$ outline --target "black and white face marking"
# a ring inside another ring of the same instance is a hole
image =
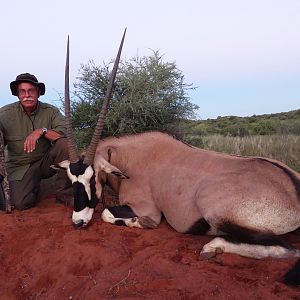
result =
[[[94,170],[93,170],[92,166],[84,164],[82,160],[78,161],[80,162],[70,164],[68,169],[67,170],[68,177],[69,177],[73,184],[76,182],[81,183],[83,186],[87,195],[88,199],[91,200],[91,190],[90,183],[91,179],[94,174]]]
[[[72,221],[75,227],[84,227],[89,223],[92,218],[93,213],[95,208],[99,201],[96,195],[94,168],[90,165],[86,165],[83,161],[84,160],[80,160],[75,163],[71,163],[68,161],[64,161],[58,164],[61,168],[66,169],[68,176],[71,181],[73,186],[74,202],[74,208],[72,216]]]
[[[81,160],[75,163],[71,163],[67,160],[63,161],[52,167],[55,169],[61,168],[66,170],[69,178],[71,181],[73,186],[74,202],[74,208],[72,216],[72,221],[75,226],[78,227],[86,226],[92,218],[94,209],[98,203],[102,193],[102,186],[104,182],[104,178],[99,177],[100,172],[102,171],[106,174],[112,174],[121,179],[128,179],[129,177],[121,172],[120,170],[101,157],[98,157],[97,163],[93,166],[87,165]]]

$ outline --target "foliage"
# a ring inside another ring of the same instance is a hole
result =
[[[196,121],[191,120],[182,122],[180,126],[183,138],[186,142],[198,147],[210,150],[232,154],[247,156],[260,156],[272,158],[283,162],[300,173],[300,110],[290,111],[290,112],[266,115],[247,117],[244,118],[232,116],[226,117],[220,117],[214,120]]]
[[[175,63],[164,62],[158,52],[153,52],[152,56],[144,57],[135,57],[126,62],[121,62],[115,84],[109,109],[106,120],[106,126],[103,135],[121,135],[149,130],[171,131],[175,129],[178,121],[195,117],[194,112],[198,107],[191,103],[187,95],[187,90],[193,88],[190,84],[186,84],[181,71],[177,68]],[[91,61],[86,65],[82,65],[75,86],[75,96],[72,102],[72,115],[76,138],[80,148],[89,143],[105,94],[109,76],[109,67],[111,63],[100,67]]]
[[[277,134],[275,135],[260,135],[241,137],[226,136],[218,135],[202,136],[201,138],[197,137],[191,141],[194,145],[205,149],[232,154],[246,156],[258,156],[272,158],[283,162],[300,173],[300,135],[287,134]]]
[[[216,119],[200,120],[195,121],[193,120],[185,120],[181,125],[182,134],[187,141],[190,141],[193,137],[198,136],[214,135],[215,134],[225,136],[240,137],[256,135],[288,134],[300,134],[300,110],[290,111],[290,112],[257,116],[255,115],[251,117],[238,117],[234,116],[220,117]]]

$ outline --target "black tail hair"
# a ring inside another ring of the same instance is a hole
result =
[[[268,246],[281,246],[289,250],[295,249],[286,241],[280,237],[272,233],[262,233],[252,230],[233,224],[227,222],[218,227],[221,230],[228,235],[223,237],[230,242],[235,243],[241,243],[254,244]]]

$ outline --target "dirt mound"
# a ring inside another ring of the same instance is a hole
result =
[[[164,222],[155,230],[132,229],[103,223],[100,218],[100,210],[94,214],[94,221],[85,229],[77,230],[72,227],[70,217],[73,209],[56,203],[53,197],[47,197],[35,208],[23,212],[15,211],[11,214],[0,214],[1,225],[0,238],[0,299],[167,299],[300,299],[300,288],[288,287],[282,283],[282,278],[286,271],[295,263],[296,259],[284,260],[267,259],[261,260],[250,259],[230,254],[222,254],[211,260],[202,260],[199,256],[200,248],[212,238],[178,234]],[[290,233],[286,238],[291,243],[300,249],[300,236]]]

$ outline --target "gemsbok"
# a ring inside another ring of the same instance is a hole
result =
[[[73,139],[70,112],[69,81],[69,42],[67,50],[65,81],[66,119],[70,161],[62,161],[59,166],[66,169],[74,189],[74,208],[71,222],[77,227],[86,226],[92,218],[94,210],[101,197],[103,185],[109,185],[119,196],[120,206],[106,208],[101,215],[105,222],[132,227],[147,228],[156,228],[163,217],[177,232],[201,235],[207,234],[217,236],[202,248],[201,255],[208,258],[222,252],[236,253],[243,256],[256,258],[273,257],[279,258],[300,257],[300,250],[296,249],[278,236],[297,230],[300,226],[300,175],[279,161],[260,157],[239,157],[196,148],[179,141],[169,135],[157,132],[151,132],[117,138],[112,137],[99,141],[119,62],[125,35],[125,30],[109,82],[107,91],[92,140],[84,157],[78,156]],[[300,285],[300,259],[285,277],[286,284]]]

